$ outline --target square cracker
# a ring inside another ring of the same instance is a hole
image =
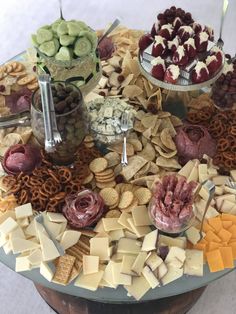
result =
[[[53,282],[60,284],[65,285],[67,284],[70,278],[71,273],[76,259],[75,257],[67,254],[64,255],[59,257],[56,264],[56,271],[53,278]]]

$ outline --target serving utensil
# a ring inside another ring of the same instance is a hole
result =
[[[121,129],[123,133],[124,137],[123,138],[123,147],[121,161],[122,166],[126,166],[128,165],[127,152],[127,137],[126,139],[128,128],[129,130],[129,114],[126,112],[125,111],[122,115],[121,120]]]
[[[200,232],[200,241],[203,237],[203,227],[204,221],[207,211],[214,196],[215,192],[215,185],[212,181],[208,180],[207,180],[203,182],[202,186],[206,187],[208,191],[209,195],[208,200],[207,200],[204,212],[201,223]]]
[[[100,38],[98,41],[98,44],[100,44],[104,39],[106,37],[120,24],[120,21],[117,17],[110,26]]]
[[[4,117],[0,117],[0,129],[3,128],[15,127],[20,126],[30,126],[31,124],[30,115],[29,111],[24,111],[19,113]]]
[[[58,0],[59,4],[60,15],[60,19],[64,20],[63,14],[62,11],[62,0]]]
[[[41,225],[42,225],[48,235],[48,236],[52,241],[56,247],[61,257],[62,256],[65,254],[65,250],[64,249],[60,244],[52,235],[48,228],[46,226],[44,222],[44,218],[42,213],[40,213],[35,216],[35,220]]]
[[[222,38],[222,34],[224,22],[225,17],[228,7],[228,0],[223,0],[222,13],[221,18],[220,29],[219,38],[217,42],[217,46],[221,49],[223,48],[224,44],[224,42]]]

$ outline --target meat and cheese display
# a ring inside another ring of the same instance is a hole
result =
[[[31,135],[30,127],[12,127],[0,131],[2,164],[0,183],[0,246],[6,254],[15,255],[15,272],[28,272],[36,268],[47,281],[62,285],[72,285],[93,291],[107,287],[115,290],[121,284],[131,297],[138,301],[151,289],[160,289],[183,276],[204,276],[209,272],[216,272],[234,268],[236,256],[236,113],[230,104],[234,99],[231,95],[228,103],[226,94],[234,89],[235,65],[232,60],[230,72],[220,77],[213,89],[213,94],[192,94],[187,104],[187,114],[184,120],[161,108],[167,92],[150,83],[140,72],[138,59],[139,49],[143,50],[154,41],[152,52],[156,59],[152,69],[153,76],[174,85],[181,67],[207,49],[208,40],[213,41],[213,30],[194,22],[190,13],[173,7],[159,14],[150,34],[120,26],[105,39],[97,51],[97,37],[101,36],[101,32],[95,33],[82,22],[59,20],[49,26],[40,28],[32,38],[39,52],[55,60],[68,61],[99,52],[101,56],[102,74],[97,86],[85,97],[90,123],[90,133],[86,135],[76,154],[74,165],[57,165]],[[38,88],[37,76],[30,61],[12,61],[0,68],[0,113],[1,117],[29,108],[31,93]],[[199,61],[192,72],[192,81],[197,82],[204,81],[217,70],[224,60],[223,52],[214,47],[204,62]],[[121,166],[123,132],[127,132],[127,146],[128,166]],[[210,193],[204,184],[209,179],[215,187],[213,198],[205,215],[205,209]],[[129,119],[127,130],[123,130],[122,113],[128,111]],[[228,77],[228,89],[216,89]],[[63,100],[63,114],[72,103]],[[76,115],[72,126],[80,122]],[[56,105],[62,103],[58,93]],[[63,255],[54,241],[65,251]],[[70,93],[63,98],[74,98]],[[71,125],[67,124],[68,130],[69,137]],[[166,63],[171,56],[172,64]],[[221,104],[221,90],[224,103]],[[40,216],[44,226],[38,221]],[[200,233],[202,221],[204,229]],[[223,112],[218,107],[225,107]]]

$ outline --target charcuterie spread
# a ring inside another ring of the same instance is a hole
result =
[[[96,32],[83,22],[59,20],[38,29],[32,37],[34,51],[23,60],[11,61],[0,67],[0,124],[26,112],[30,115],[31,126],[10,125],[0,130],[0,151],[2,167],[0,173],[0,246],[6,254],[14,254],[16,272],[29,272],[36,267],[46,280],[62,285],[71,285],[93,291],[107,287],[114,290],[121,284],[129,296],[139,301],[150,289],[158,289],[184,276],[204,276],[206,271],[215,272],[234,268],[236,257],[236,159],[235,60],[228,56],[214,43],[213,30],[194,21],[191,14],[174,6],[159,14],[149,34],[119,26],[103,40],[101,31]],[[141,74],[140,55],[144,58],[151,55],[151,76],[170,85],[177,84],[182,75],[196,85],[212,79],[213,87],[210,93],[197,92],[187,94],[184,102],[186,113],[184,118],[178,116],[178,103],[174,112],[163,106],[168,99],[168,91],[153,84]],[[53,134],[59,132],[60,138],[56,143],[53,151],[47,150],[46,144],[48,133],[46,125],[44,97],[37,77],[50,72],[51,80],[51,100],[55,119],[51,121]],[[207,187],[207,182],[214,186],[214,194],[208,208],[207,204],[211,192]],[[215,77],[219,70],[223,72],[219,78]]]

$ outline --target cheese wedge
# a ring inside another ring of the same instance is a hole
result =
[[[60,244],[61,244],[64,249],[65,250],[71,247],[77,243],[81,235],[81,232],[73,230],[66,230],[63,234],[61,238]]]
[[[160,286],[160,282],[159,281],[151,270],[148,266],[145,266],[142,272],[142,274],[148,282],[151,288],[153,289],[157,287],[158,286]]]
[[[11,217],[7,218],[3,223],[1,223],[0,227],[0,231],[1,233],[6,235],[10,233],[15,229],[19,226],[18,225],[16,221]]]
[[[141,250],[144,251],[148,251],[146,252],[153,250],[157,249],[156,248],[158,234],[158,230],[157,229],[145,235],[142,246]]]
[[[11,244],[11,246],[14,254],[21,253],[28,251],[30,251],[39,248],[39,244],[36,243],[32,241],[23,239],[21,238],[13,238],[9,241]]]
[[[31,203],[29,203],[19,206],[18,205],[15,209],[16,219],[20,219],[32,216],[33,214],[32,206]]]
[[[125,285],[124,287],[130,295],[134,297],[137,301],[141,299],[148,291],[151,288],[149,283],[143,275],[139,276],[141,277],[133,277],[132,284],[128,286],[129,285]]]
[[[183,276],[183,268],[177,268],[173,266],[169,266],[168,269],[167,273],[163,276],[161,280],[163,285],[165,285],[173,281],[174,281]]]
[[[39,237],[42,253],[42,258],[44,262],[51,261],[55,259],[60,256],[60,255],[57,249],[52,240],[47,237],[43,232],[39,231]]]
[[[44,278],[50,282],[52,281],[54,274],[54,273],[50,266],[45,262],[41,262],[40,267],[40,273]]]

